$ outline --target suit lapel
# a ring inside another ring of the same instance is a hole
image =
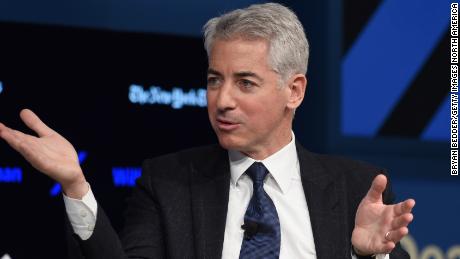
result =
[[[302,183],[306,198],[310,216],[314,239],[315,246],[318,259],[339,258],[349,257],[349,246],[349,238],[346,234],[346,218],[347,214],[342,205],[345,194],[339,191],[340,190],[338,181],[331,172],[325,169],[316,156],[306,150],[298,143],[296,143],[300,166]]]
[[[345,194],[337,177],[329,170],[325,169],[316,156],[303,148],[300,143],[296,143],[300,166],[302,183],[309,210],[316,251],[318,259],[339,258],[350,258],[350,238],[347,233],[347,216],[345,202]],[[217,146],[216,149],[203,165],[191,165],[191,189],[193,228],[195,242],[196,258],[210,259],[221,258],[223,245],[228,205],[230,180],[230,172],[227,151]]]
[[[192,203],[193,229],[195,237],[195,242],[196,258],[210,259],[221,258],[223,245],[229,196],[230,176],[229,164],[227,151],[217,146],[211,157],[206,158],[207,162],[203,165],[192,165],[191,172],[192,170],[191,187]]]

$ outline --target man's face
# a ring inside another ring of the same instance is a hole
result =
[[[268,60],[268,43],[263,40],[253,40],[233,39],[231,40],[216,40],[210,53],[207,81],[207,97],[209,118],[213,128],[216,133],[220,143],[224,148],[238,150],[256,159],[262,159],[278,150],[289,142],[291,138],[291,111],[287,106],[289,95],[289,87],[279,87],[280,77],[270,66]]]

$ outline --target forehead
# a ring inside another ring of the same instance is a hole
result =
[[[216,70],[225,70],[229,69],[234,70],[257,70],[270,69],[268,62],[269,45],[267,41],[262,39],[250,40],[239,38],[227,40],[221,39],[215,40],[211,49],[209,57],[209,67]]]

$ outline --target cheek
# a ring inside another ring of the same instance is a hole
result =
[[[254,124],[254,126],[262,130],[266,129],[273,128],[276,123],[277,125],[284,116],[285,107],[281,104],[281,100],[277,99],[264,99],[266,100],[259,102],[257,106],[253,104],[246,107],[246,114],[250,123]]]
[[[272,119],[272,114],[273,112],[269,105],[270,104],[263,104],[257,103],[257,105],[254,104],[256,103],[252,103],[242,107],[243,113],[243,114],[246,118],[247,122],[254,125],[255,127],[259,126],[260,127],[265,127],[268,121]]]
[[[215,110],[215,94],[211,93],[210,92],[208,89],[206,97],[207,105],[207,109],[209,114],[211,114],[211,112]]]
[[[212,101],[213,97],[211,93],[210,93],[209,89],[207,89],[206,94],[206,100],[209,108],[209,104],[212,103],[213,99]]]

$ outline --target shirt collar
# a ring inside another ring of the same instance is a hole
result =
[[[262,162],[280,188],[282,193],[286,193],[289,188],[292,178],[299,174],[298,165],[298,159],[295,141],[295,136],[292,131],[292,138],[289,143],[278,151],[261,161],[255,160],[236,150],[228,150],[231,176],[231,184],[235,186],[240,178],[249,167],[256,161]]]

